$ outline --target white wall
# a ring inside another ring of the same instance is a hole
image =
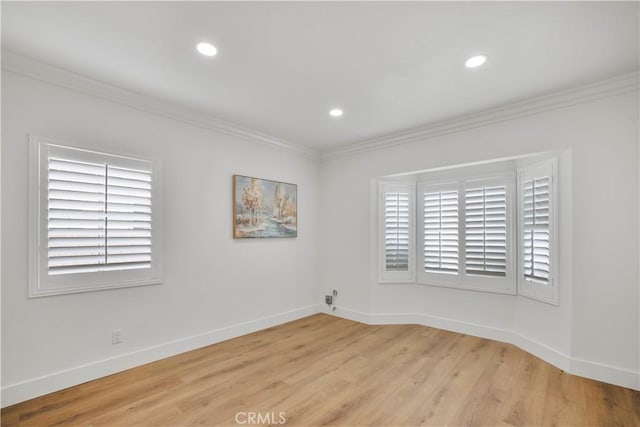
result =
[[[570,371],[639,388],[639,254],[638,92],[630,93],[457,133],[321,163],[287,151],[192,126],[6,72],[2,76],[2,375],[2,406],[152,360],[315,312],[323,294],[338,289],[337,314],[371,322],[418,322],[511,341]],[[557,307],[520,297],[414,285],[377,285],[374,179],[384,175],[540,152],[560,150],[560,261],[560,303]],[[162,285],[31,299],[27,299],[27,205],[28,147],[27,132],[110,152],[160,158],[163,162],[164,280]],[[300,227],[298,239],[236,240],[231,239],[231,175],[237,173],[298,183]],[[111,345],[111,329],[124,329],[124,343]]]
[[[376,322],[415,321],[509,340],[568,370],[638,388],[639,355],[638,198],[638,91],[425,140],[326,161],[321,170],[323,216],[321,228],[322,253],[321,287],[324,293],[336,287],[340,293],[336,314]],[[560,303],[558,307],[521,297],[415,285],[377,285],[376,262],[375,192],[371,185],[376,178],[386,175],[515,156],[546,151],[560,151]]]
[[[319,166],[317,162],[284,150],[247,141],[195,127],[10,73],[4,71],[2,78],[2,367],[3,405],[199,345],[315,312],[317,301],[317,253]],[[27,299],[27,281],[28,133],[109,152],[159,158],[162,162],[164,278],[162,285]],[[234,173],[298,183],[300,230],[296,239],[258,239],[232,240],[231,178]],[[116,328],[123,329],[124,343],[111,345],[111,331]],[[235,329],[216,331],[234,325]]]

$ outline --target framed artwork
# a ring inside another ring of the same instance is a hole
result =
[[[293,184],[239,175],[233,175],[233,238],[276,238],[297,237],[297,185]]]

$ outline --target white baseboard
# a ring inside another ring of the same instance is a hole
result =
[[[346,319],[355,321],[361,323],[367,324],[371,324],[369,314],[356,310],[348,309],[337,305],[335,311],[326,311],[327,314],[329,314]]]
[[[568,373],[640,391],[640,373],[616,367],[572,357],[535,340],[510,330],[445,318],[416,313],[367,313],[342,307],[337,307],[336,311],[329,313],[337,316],[363,323],[379,325],[386,324],[417,324],[499,341],[512,344],[535,356]]]
[[[546,345],[523,335],[511,331],[511,336],[510,340],[506,341],[539,358],[566,372],[571,373],[571,360],[570,356]]]
[[[417,324],[430,327],[447,330],[464,334],[502,341],[507,341],[511,332],[507,330],[498,328],[480,325],[473,323],[455,320],[447,318],[416,313],[384,313],[382,314],[373,314],[370,316],[372,320],[372,324]]]
[[[417,313],[404,313],[400,314],[392,313],[386,313],[384,314],[373,314],[370,316],[372,320],[371,324],[418,324],[426,326],[499,341],[512,344],[554,365],[563,370],[568,371],[570,366],[568,356],[553,349],[541,343],[507,329],[490,326],[482,325],[475,323],[428,315]]]
[[[612,366],[576,358],[572,358],[571,363],[571,373],[577,375],[620,386],[640,391],[640,372],[636,372]]]
[[[311,315],[319,313],[319,305],[314,304],[308,306],[237,324],[217,329],[204,333],[164,343],[114,357],[93,362],[80,366],[2,387],[2,407],[7,406],[109,375],[138,366],[233,338],[254,332]]]
[[[321,312],[320,305],[315,304],[296,309],[218,329],[113,357],[2,387],[2,407],[7,406],[128,369],[219,342],[291,321]],[[445,318],[414,313],[385,313],[371,314],[338,306],[332,315],[366,324],[417,324],[495,340],[510,343],[569,373],[640,391],[640,373],[608,365],[571,357],[534,340],[508,330]]]

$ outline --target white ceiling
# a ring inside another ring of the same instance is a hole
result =
[[[401,130],[637,70],[639,61],[639,2],[447,2],[360,2],[356,3],[232,2],[77,2],[15,3],[2,1],[2,47],[134,91],[180,104],[288,141],[323,150]],[[195,43],[204,40],[215,43],[220,54],[212,58],[202,57],[195,49]],[[464,60],[479,52],[489,56],[488,64],[478,69],[465,69]],[[328,111],[334,106],[344,107],[345,115],[338,119],[329,118]]]

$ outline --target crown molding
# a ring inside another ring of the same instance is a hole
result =
[[[361,141],[344,145],[328,150],[318,150],[282,139],[227,121],[215,118],[205,113],[174,103],[139,93],[36,60],[7,49],[2,49],[2,70],[14,73],[147,112],[206,129],[241,138],[248,141],[281,149],[298,154],[310,159],[326,161],[393,147],[413,142],[420,141],[558,109],[638,90],[640,81],[640,75],[637,71],[589,84],[488,109]]]
[[[211,117],[211,115],[174,103],[136,92],[36,60],[7,49],[2,49],[2,70],[73,90],[80,93],[103,99],[153,114],[185,123],[202,128],[241,138],[248,141],[282,149],[316,160],[319,158],[319,151],[303,145],[287,141],[234,123]]]
[[[554,110],[638,90],[640,81],[640,75],[637,71],[604,80],[512,103],[507,104],[473,113],[435,122],[411,129],[405,130],[358,142],[341,146],[334,149],[321,152],[321,160],[326,161],[388,148],[458,132]]]

